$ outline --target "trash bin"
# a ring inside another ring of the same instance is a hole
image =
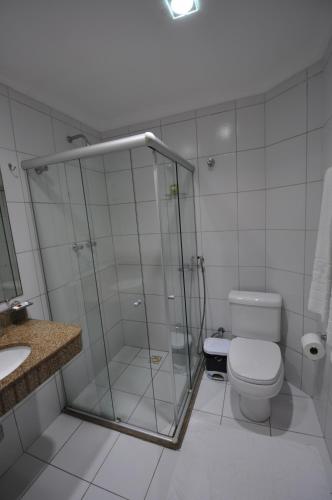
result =
[[[208,377],[214,380],[227,381],[227,358],[230,346],[231,341],[227,339],[223,339],[214,337],[211,337],[204,340],[204,354],[206,362],[206,370]]]

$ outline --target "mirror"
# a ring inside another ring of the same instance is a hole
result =
[[[0,302],[7,301],[23,294],[20,278],[18,266],[11,228],[5,193],[2,176],[0,170]]]

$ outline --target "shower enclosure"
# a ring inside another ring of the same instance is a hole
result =
[[[193,181],[194,167],[174,152],[152,134],[146,133],[70,150],[50,156],[23,161],[22,166],[27,172],[51,316],[53,320],[81,324],[84,350],[61,371],[67,411],[86,419],[175,448],[180,442],[185,418],[201,367],[202,320]]]

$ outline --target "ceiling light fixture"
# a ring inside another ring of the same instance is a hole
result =
[[[196,12],[199,10],[199,0],[165,0],[168,8],[173,19],[177,19]]]

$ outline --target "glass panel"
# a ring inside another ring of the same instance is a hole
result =
[[[139,234],[137,242],[133,235],[128,242],[126,254],[122,254],[121,259],[129,259],[132,265],[142,269],[143,275],[143,282],[136,281],[142,288],[142,293],[145,297],[146,313],[145,324],[139,323],[139,336],[146,344],[146,351],[142,350],[138,355],[142,357],[140,365],[150,368],[154,381],[143,396],[131,418],[130,423],[167,435],[173,431],[174,413],[173,395],[169,390],[169,374],[167,370],[169,359],[169,339],[165,307],[163,271],[161,264],[161,238],[154,180],[153,155],[149,148],[143,147],[132,150],[131,154],[132,164],[133,194]],[[133,323],[125,322],[126,335],[134,335]],[[137,269],[137,278],[139,275],[139,269]]]
[[[84,389],[69,405],[99,415],[104,416],[99,403],[110,394],[110,385],[108,368],[107,364],[106,347],[102,322],[100,293],[97,284],[96,268],[93,254],[94,236],[88,215],[89,207],[88,193],[86,184],[87,166],[82,162],[76,161],[65,165],[66,178],[73,224],[74,241],[73,252],[77,262],[79,279],[81,284],[83,310],[79,320],[84,329],[84,355],[88,380],[88,383]],[[91,176],[95,173],[96,195],[99,188],[98,177],[98,159],[92,163],[96,166],[96,171],[91,171]],[[107,416],[114,419],[114,411],[111,398],[110,397]],[[66,376],[66,370],[63,372],[66,391],[71,387],[72,383]]]
[[[183,278],[185,290],[185,297],[188,326],[188,345],[190,360],[191,375],[193,376],[198,366],[202,350],[201,347],[202,338],[205,332],[201,331],[200,285],[199,279],[200,273],[197,249],[197,239],[195,213],[194,182],[192,173],[177,163],[178,185],[178,192],[180,213],[181,233],[183,260]]]
[[[83,351],[69,363],[62,371],[65,391],[68,405],[76,409],[99,414],[98,403],[109,390],[109,382],[105,349],[95,271],[90,245],[91,239],[88,222],[81,168],[78,160],[64,164],[51,166],[40,175],[33,170],[29,171],[29,182],[39,239],[52,319],[57,321],[80,324],[82,328]]]
[[[144,291],[140,250],[138,235],[138,225],[139,207],[135,204],[134,178],[131,166],[131,154],[125,151],[121,154],[107,155],[104,160],[105,171],[101,171],[94,157],[94,165],[88,160],[84,162],[83,176],[92,242],[92,251],[96,272],[107,351],[107,358],[110,374],[111,394],[107,394],[100,403],[100,411],[108,417],[108,406],[112,399],[115,419],[157,432],[153,394],[151,394],[152,370],[151,355],[146,322],[146,303]]]
[[[187,321],[186,317],[187,313],[184,297],[184,279],[182,251],[181,231],[179,213],[180,208],[176,164],[160,156],[156,169],[163,251],[163,259],[165,275],[166,295],[166,308],[168,312],[168,339],[170,352],[168,358],[167,371],[160,372],[154,380],[156,399],[165,399],[164,393],[167,387],[167,396],[169,401],[175,400],[177,413],[181,408],[190,385],[190,374],[189,367]]]

